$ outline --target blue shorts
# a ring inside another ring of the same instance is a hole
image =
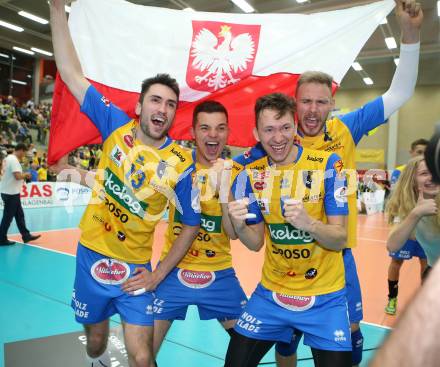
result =
[[[304,344],[317,349],[333,351],[352,351],[350,325],[347,307],[345,289],[323,295],[309,297],[301,296],[286,296],[270,291],[259,284],[250,299],[234,328],[239,333],[250,338],[262,340],[279,341],[288,343],[292,341],[293,334],[296,329],[304,332]]]
[[[343,256],[345,272],[346,292],[347,301],[348,305],[349,317],[351,323],[359,323],[363,318],[363,310],[361,290],[355,260],[353,256],[352,251],[349,247],[343,250]]]
[[[408,260],[412,258],[413,257],[418,257],[421,259],[425,259],[427,258],[425,253],[423,249],[419,243],[415,240],[407,240],[407,241],[404,245],[399,251],[395,252],[389,252],[389,256],[395,259],[402,260]]]
[[[154,308],[154,318],[158,320],[184,320],[189,305],[196,305],[198,309],[200,320],[217,319],[220,321],[233,320],[238,318],[247,302],[247,298],[240,285],[233,268],[213,272],[203,271],[193,271],[176,268],[160,283],[155,292]]]
[[[135,296],[130,295],[122,291],[121,284],[127,280],[136,267],[145,267],[151,272],[151,264],[131,264],[109,258],[93,251],[83,246],[79,242],[78,247],[76,261],[76,273],[71,305],[75,312],[76,321],[83,324],[97,323],[107,319],[118,312],[124,322],[137,325],[149,326],[153,326],[153,296],[151,292],[147,292],[143,294]]]

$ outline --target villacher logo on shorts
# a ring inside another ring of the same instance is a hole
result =
[[[112,285],[122,284],[126,280],[127,280],[130,274],[130,269],[128,264],[112,259],[100,259],[93,264],[91,268],[91,274],[96,281],[100,283]]]
[[[194,271],[183,269],[179,269],[178,274],[178,278],[181,283],[186,286],[190,288],[196,289],[205,288],[211,285],[215,280],[215,273],[207,271]]]
[[[314,305],[316,300],[315,296],[296,296],[283,294],[272,292],[273,299],[277,304],[286,309],[293,311],[304,311],[310,309]]]

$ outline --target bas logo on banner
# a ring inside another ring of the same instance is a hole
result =
[[[193,35],[188,64],[186,79],[188,86],[195,90],[213,92],[236,82],[246,77],[252,73],[253,67],[258,47],[261,25],[248,25],[207,21],[193,21]]]

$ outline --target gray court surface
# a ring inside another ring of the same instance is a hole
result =
[[[53,367],[57,366],[68,367],[79,367],[85,365],[85,335],[81,332],[72,333],[50,336],[51,337],[38,338],[15,342],[5,343],[5,367],[23,367],[27,366],[38,367]],[[108,347],[111,359],[112,367],[128,367],[125,347],[123,343],[122,328],[116,328],[111,330]]]

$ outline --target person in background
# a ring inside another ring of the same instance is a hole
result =
[[[48,174],[47,163],[43,162],[41,166],[38,170],[38,181],[43,182],[47,181],[48,179]]]
[[[32,235],[26,226],[24,212],[21,203],[20,194],[24,179],[28,179],[31,177],[30,173],[23,173],[22,167],[20,162],[25,156],[28,147],[24,143],[19,143],[15,148],[13,153],[4,158],[2,167],[3,173],[0,183],[0,189],[1,195],[4,205],[3,215],[0,227],[0,246],[14,245],[16,242],[8,240],[7,235],[8,230],[12,222],[13,218],[15,218],[17,226],[25,243],[38,239],[42,235]]]
[[[421,138],[416,140],[411,143],[411,148],[409,152],[410,153],[410,157],[414,157],[419,155],[423,155],[429,142],[428,141],[427,139]],[[399,166],[394,169],[391,175],[390,182],[392,187],[396,184],[399,177],[406,165],[405,164]]]
[[[39,166],[34,163],[33,162],[30,166],[29,170],[30,176],[30,182],[37,182],[38,180],[38,173],[37,171],[38,167]]]
[[[398,283],[399,282],[400,272],[404,260],[409,260],[413,257],[418,257],[420,262],[421,274],[425,271],[427,264],[426,255],[418,242],[414,239],[409,239],[399,251],[389,253],[391,260],[388,270],[388,301],[385,310],[386,314],[395,315],[397,311]],[[411,143],[410,154],[413,158],[417,156],[423,155],[428,144],[428,140],[421,138],[423,139],[418,139]],[[396,184],[398,179],[405,166],[404,164],[396,168],[393,173],[391,179],[391,184],[393,188]]]
[[[440,256],[440,217],[438,209],[440,202],[440,186],[432,181],[432,176],[427,167],[423,156],[419,156],[410,160],[402,173],[395,190],[387,206],[388,220],[393,226],[388,238],[387,247],[388,251],[399,251],[408,239],[416,239],[420,244],[426,254],[428,266],[425,270],[422,277],[424,279],[431,268]]]

